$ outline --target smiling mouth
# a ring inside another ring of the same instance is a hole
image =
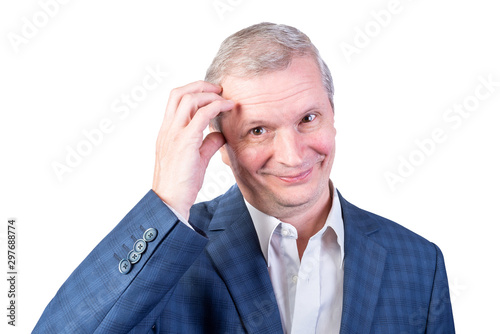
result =
[[[301,181],[307,178],[311,173],[313,168],[311,168],[299,174],[288,176],[277,176],[279,179],[285,182],[289,183],[293,183]]]

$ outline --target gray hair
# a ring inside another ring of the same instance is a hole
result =
[[[247,77],[253,77],[275,71],[284,70],[289,66],[294,57],[312,57],[317,64],[321,74],[322,81],[333,109],[333,97],[334,91],[332,78],[329,68],[319,54],[317,49],[306,35],[294,27],[264,22],[243,29],[226,38],[222,43],[217,54],[206,72],[205,81],[220,85],[226,76]],[[220,132],[220,117],[217,117],[210,122],[212,127]]]

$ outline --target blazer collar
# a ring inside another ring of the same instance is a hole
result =
[[[378,299],[387,253],[386,249],[368,237],[381,228],[372,215],[347,202],[339,193],[342,210],[345,232],[344,284],[343,289],[343,307],[340,333],[347,333],[352,331],[353,323],[356,327],[356,332],[369,333]]]
[[[226,284],[236,306],[246,330],[250,333],[276,333],[282,331],[280,316],[265,260],[260,249],[258,238],[255,229],[239,188],[235,185],[224,195],[220,199],[207,232],[210,241],[206,249],[222,278]]]

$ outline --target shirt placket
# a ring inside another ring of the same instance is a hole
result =
[[[317,235],[309,240],[307,247],[303,254],[299,269],[296,287],[295,300],[296,301],[294,309],[291,334],[314,332],[315,331],[319,314],[320,298],[320,241]]]
[[[281,253],[283,257],[285,265],[288,300],[287,306],[288,310],[287,322],[289,322],[287,328],[291,328],[294,312],[296,291],[300,264],[296,242],[296,232],[294,227],[283,222],[280,227],[279,232],[281,239]]]

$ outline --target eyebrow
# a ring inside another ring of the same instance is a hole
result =
[[[261,119],[255,119],[253,120],[245,121],[242,123],[242,127],[245,128],[259,126],[267,122]]]

